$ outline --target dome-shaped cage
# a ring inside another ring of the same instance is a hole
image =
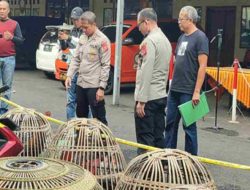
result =
[[[54,189],[61,190],[99,190],[103,189],[98,183],[95,177],[88,171],[83,169],[77,165],[58,160],[50,159],[26,157],[11,157],[0,159],[0,189],[3,190],[56,190]]]
[[[61,130],[52,141],[51,145],[50,145],[45,153],[45,157],[49,157],[64,160],[77,164],[86,169],[92,172],[96,177],[98,181],[103,188],[107,190],[113,190],[116,186],[119,175],[124,171],[126,167],[126,163],[122,152],[111,132],[105,125],[98,121],[94,119],[88,119],[83,118],[79,119],[74,119],[63,125]]]
[[[115,190],[160,190],[173,189],[178,190],[182,189],[193,190],[217,190],[213,180],[211,176],[207,170],[200,161],[186,152],[174,149],[162,149],[143,154],[133,159],[129,164],[126,170],[120,179]]]
[[[48,146],[48,145],[51,141],[51,128],[50,124],[46,118],[41,114],[34,111],[34,110],[22,108],[15,108],[2,115],[1,118],[9,118],[19,126],[21,128],[18,130],[14,131],[22,143],[24,147],[24,149],[22,153],[21,152],[21,156],[31,156],[36,157],[41,156],[41,154]]]

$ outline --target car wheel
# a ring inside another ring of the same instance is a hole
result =
[[[114,77],[114,73],[113,69],[110,69],[109,77],[107,83],[107,85],[105,91],[104,90],[105,95],[112,94],[113,90]]]
[[[55,79],[55,76],[53,72],[50,72],[44,71],[45,76],[50,79]]]

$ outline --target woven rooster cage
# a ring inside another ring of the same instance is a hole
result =
[[[21,152],[21,156],[31,156],[36,157],[41,156],[41,155],[48,146],[48,145],[51,141],[51,128],[50,124],[46,118],[41,114],[34,111],[34,110],[22,108],[16,108],[9,111],[0,117],[5,118],[5,117],[9,118],[20,127],[18,130],[14,131],[15,133],[21,141],[24,147],[24,149],[22,153]]]
[[[26,157],[10,157],[0,159],[0,189],[3,190],[56,190],[54,189],[61,190],[101,190],[103,189],[98,183],[95,177],[88,171],[84,170],[80,167],[76,165],[58,160],[50,159]]]
[[[95,119],[90,119],[81,118],[77,119],[74,119],[63,125],[61,130],[52,141],[51,145],[50,145],[44,155],[47,157],[68,161],[77,164],[91,172],[95,175],[98,181],[103,188],[107,190],[111,190],[115,189],[116,184],[119,177],[122,172],[124,172],[126,165],[125,159],[121,150],[110,130],[103,124]]]
[[[212,178],[208,171],[200,161],[186,152],[174,149],[163,149],[150,152],[148,152],[139,156],[135,158],[130,162],[128,167],[120,179],[115,190],[164,190],[168,189],[175,190],[185,189],[190,190],[216,190],[216,187]]]

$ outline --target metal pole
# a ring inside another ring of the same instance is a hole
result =
[[[114,76],[114,80],[113,99],[113,105],[117,105],[119,104],[120,90],[120,79],[121,61],[121,57],[122,39],[123,24],[124,12],[124,0],[118,0],[117,8],[117,12],[116,31],[116,36],[115,55],[115,63]]]
[[[234,71],[233,86],[233,92],[232,107],[232,120],[228,122],[234,123],[238,123],[240,122],[236,121],[237,115],[236,117],[237,101],[237,88],[238,72],[238,66],[239,62],[238,59],[235,58],[233,65],[234,65]]]
[[[215,128],[218,129],[219,129],[217,125],[217,120],[218,104],[218,100],[219,84],[219,77],[220,61],[220,56],[222,41],[222,35],[223,29],[218,29],[218,35],[217,33],[218,39],[218,46],[217,61],[217,83],[216,98],[215,113]]]

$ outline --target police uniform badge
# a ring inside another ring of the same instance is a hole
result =
[[[93,62],[95,60],[96,56],[96,52],[95,48],[91,47],[90,47],[88,55],[89,55],[89,61]]]
[[[144,58],[146,56],[147,52],[147,43],[143,43],[140,48],[140,53]]]
[[[102,52],[106,52],[108,50],[108,46],[107,41],[102,41],[101,45],[102,51]]]
[[[143,62],[144,57],[147,55],[147,45],[148,44],[144,43],[140,46],[140,49],[138,53],[136,54],[135,58],[134,69],[138,68],[139,67],[140,69]]]

